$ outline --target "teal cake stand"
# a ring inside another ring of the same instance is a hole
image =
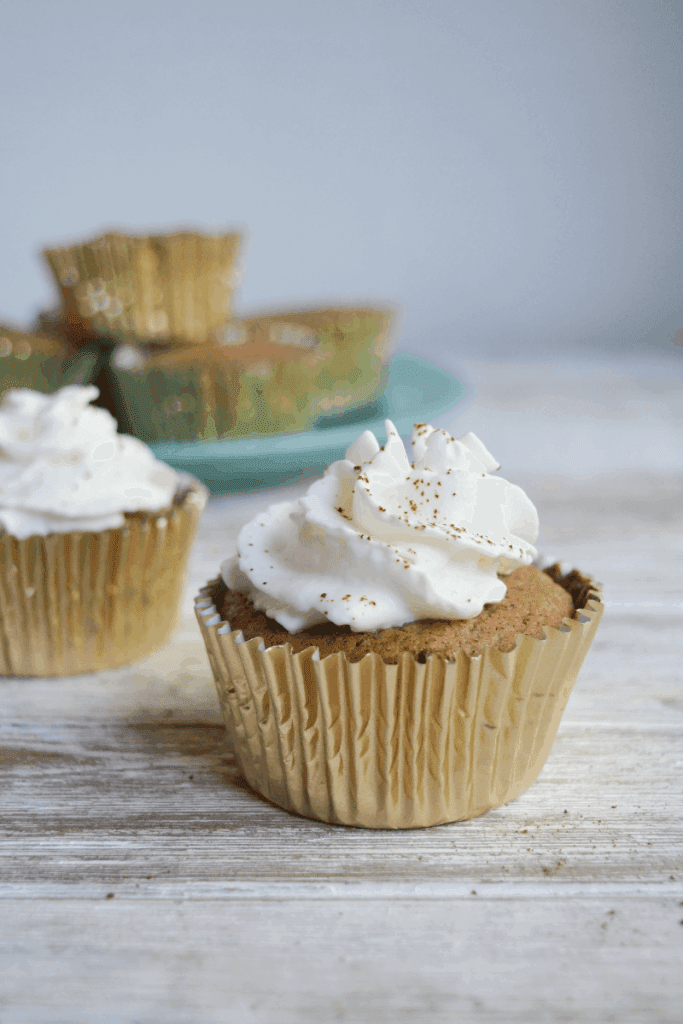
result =
[[[300,433],[273,434],[207,442],[158,442],[150,445],[157,458],[200,479],[214,492],[242,491],[260,487],[270,487],[309,476],[343,456],[349,445],[363,430],[370,430],[384,440],[384,420],[389,418],[402,436],[410,433],[415,422],[426,422],[452,408],[465,394],[465,386],[448,373],[420,357],[406,353],[397,353],[391,363],[388,382],[383,398],[352,413],[323,420],[313,429]]]

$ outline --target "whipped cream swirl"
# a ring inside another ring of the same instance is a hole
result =
[[[123,526],[125,512],[162,510],[171,504],[179,482],[178,474],[168,466],[156,460],[148,447],[138,439],[117,433],[117,423],[108,411],[88,404],[100,394],[96,387],[69,386],[49,395],[26,389],[14,389],[5,393],[0,404],[0,528],[18,539],[54,533],[106,530]]]
[[[502,601],[507,587],[499,577],[533,561],[539,521],[534,506],[520,487],[490,474],[500,466],[478,438],[470,432],[458,440],[425,424],[416,424],[412,438],[414,460],[411,464],[393,423],[386,421],[387,441],[381,448],[372,432],[365,431],[299,500],[274,505],[240,530],[237,555],[221,565],[222,577],[231,589],[247,592],[257,607],[293,633],[327,620],[360,631],[397,627],[422,618],[469,619],[481,613],[484,604]]]

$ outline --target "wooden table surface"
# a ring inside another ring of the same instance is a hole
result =
[[[542,550],[591,573],[605,585],[607,611],[579,678],[546,766],[527,794],[477,820],[416,831],[376,832],[329,826],[291,816],[252,793],[241,779],[227,744],[205,652],[191,611],[193,596],[229,551],[239,526],[267,501],[303,490],[300,484],[272,493],[213,498],[206,513],[192,559],[181,626],[165,650],[128,669],[62,680],[1,680],[0,685],[2,781],[0,1007],[1,1024],[298,1024],[332,1022],[638,1022],[678,1024],[683,1020],[683,688],[682,683],[683,359],[674,355],[651,362],[529,365],[457,363],[469,386],[469,400],[438,422],[458,433],[473,428],[503,463],[502,473],[524,487],[540,509]]]

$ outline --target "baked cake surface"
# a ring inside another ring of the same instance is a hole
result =
[[[347,626],[324,623],[293,634],[255,608],[246,594],[227,590],[223,601],[222,617],[236,631],[241,630],[247,640],[260,636],[268,647],[290,643],[295,653],[317,645],[323,656],[344,650],[349,661],[355,662],[372,652],[379,654],[386,663],[397,663],[402,653],[409,653],[416,657],[431,653],[439,653],[451,659],[459,649],[472,656],[480,655],[484,647],[492,646],[504,652],[512,650],[518,633],[540,638],[544,626],[559,627],[563,619],[572,615],[574,608],[570,594],[547,574],[532,566],[523,566],[506,577],[507,593],[500,603],[487,605],[479,616],[468,620],[448,620],[424,619],[399,627],[370,632],[354,632]]]

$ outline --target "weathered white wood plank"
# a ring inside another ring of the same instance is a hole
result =
[[[193,1024],[319,1024],[335,1021],[374,1024],[414,1021],[549,1024],[556,1022],[679,1024],[682,992],[683,911],[676,901],[654,893],[639,898],[499,899],[475,896],[437,901],[409,900],[158,901],[152,904],[125,900],[9,902],[13,924],[0,935],[0,968],[6,967],[2,989],[9,1012],[0,1018],[6,1024],[73,1024],[77,1022]]]
[[[640,729],[564,727],[539,780],[517,801],[475,820],[426,830],[377,832],[326,825],[289,815],[251,792],[241,779],[220,727],[145,724],[138,726],[62,723],[59,737],[49,728],[25,725],[19,731],[22,745],[12,748],[15,765],[5,769],[4,834],[0,842],[1,875],[5,882],[29,880],[76,884],[95,883],[114,889],[133,880],[145,890],[174,879],[191,895],[193,882],[232,879],[466,879],[485,881],[550,877],[563,880],[662,881],[683,878],[683,812],[679,782],[683,743],[683,724]]]

